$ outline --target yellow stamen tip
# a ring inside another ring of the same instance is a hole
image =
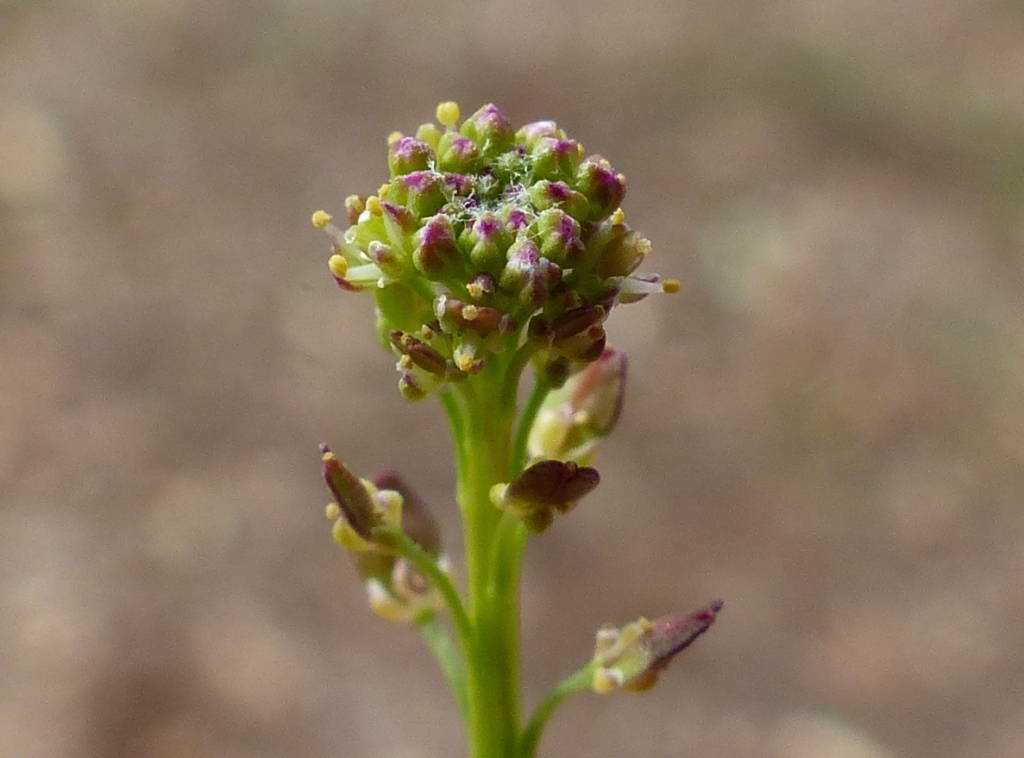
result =
[[[330,502],[325,508],[325,515],[328,520],[335,521],[341,517],[342,513],[340,506],[334,502]]]
[[[463,307],[461,316],[467,321],[473,321],[479,317],[479,309],[475,306],[470,304]]]
[[[458,104],[452,101],[448,101],[438,104],[436,111],[436,120],[442,125],[449,128],[453,128],[460,118],[460,110]]]
[[[621,207],[618,208],[612,213],[611,218],[612,223],[616,225],[624,224],[626,218],[625,213]]]
[[[458,358],[457,365],[460,370],[468,373],[473,368],[474,362],[473,357],[467,354],[464,354]]]
[[[681,282],[677,279],[666,279],[662,285],[663,292],[670,294],[678,293],[681,289]]]
[[[391,189],[391,183],[385,183],[381,185],[378,191],[377,197],[380,199],[384,199],[388,197],[390,193]]]
[[[389,147],[404,136],[401,132],[396,130],[390,133],[387,138],[387,144]]]
[[[348,263],[342,255],[334,254],[328,259],[328,265],[331,272],[337,279],[344,279],[347,274]],[[323,459],[325,462],[334,458],[333,453],[325,453]]]
[[[380,198],[377,196],[372,196],[367,199],[365,205],[367,210],[373,215],[380,216],[382,213]]]
[[[332,216],[323,210],[317,210],[312,214],[311,219],[313,226],[319,229],[324,229],[327,225],[332,220]]]

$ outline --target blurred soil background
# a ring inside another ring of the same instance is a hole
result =
[[[263,758],[293,756],[424,758],[464,755],[456,712],[417,636],[371,616],[347,558],[329,540],[316,444],[324,439],[364,474],[398,466],[436,507],[455,558],[460,556],[449,444],[438,408],[399,400],[392,360],[374,344],[370,300],[338,291],[326,270],[327,240],[307,220],[316,207],[338,212],[347,193],[374,191],[386,176],[384,137],[431,119],[438,100],[457,99],[465,115],[493,100],[517,124],[550,117],[629,177],[628,218],[656,244],[650,268],[683,279],[685,291],[618,311],[610,334],[633,358],[626,416],[601,458],[602,488],[530,548],[524,595],[526,704],[589,657],[597,626],[727,600],[719,624],[644,697],[582,697],[565,706],[541,746],[543,756],[774,758],[1018,758],[1024,749],[1024,8],[1015,0],[747,0],[331,2],[327,0],[0,1],[0,755],[23,758]]]

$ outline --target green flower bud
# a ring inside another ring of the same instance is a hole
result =
[[[497,107],[491,103],[480,108],[465,121],[460,129],[461,133],[483,147],[483,152],[489,156],[495,156],[513,148],[513,131],[510,123]]]
[[[626,354],[620,350],[606,348],[598,359],[573,374],[560,388],[549,393],[532,426],[528,442],[528,452],[532,458],[554,458],[573,461],[581,466],[593,463],[600,441],[612,431],[621,413],[625,392],[627,369]]]
[[[585,249],[580,237],[580,226],[577,221],[561,209],[552,208],[542,212],[536,220],[535,225],[541,254],[563,268],[571,268],[583,256]]]
[[[413,252],[413,261],[417,269],[428,279],[434,281],[442,281],[455,277],[463,269],[463,257],[456,241],[453,227],[449,218],[441,213],[428,219],[424,225],[415,235],[415,248]]]
[[[388,163],[390,174],[392,178],[431,168],[435,158],[434,152],[430,145],[420,140],[410,137],[399,137],[390,142],[388,154]]]

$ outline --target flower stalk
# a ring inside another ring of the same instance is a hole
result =
[[[330,238],[329,270],[340,289],[373,296],[380,342],[395,355],[399,394],[412,402],[436,395],[447,413],[455,452],[456,500],[462,520],[465,561],[460,590],[427,507],[403,478],[391,472],[366,480],[347,468],[326,445],[321,447],[323,474],[333,502],[327,508],[336,541],[351,554],[373,610],[384,618],[416,626],[440,664],[465,722],[469,758],[533,758],[546,722],[566,698],[583,691],[639,690],[651,686],[671,659],[712,624],[721,604],[713,604],[700,612],[600,630],[594,658],[546,695],[523,727],[520,686],[520,577],[527,540],[561,523],[601,481],[594,464],[601,440],[612,431],[622,409],[626,376],[626,354],[608,345],[604,324],[616,306],[680,288],[678,282],[637,271],[652,249],[649,241],[627,225],[621,208],[626,182],[603,157],[590,155],[551,120],[515,128],[494,105],[486,105],[463,121],[455,103],[441,103],[434,122],[420,126],[411,137],[396,133],[388,139],[388,181],[373,195],[347,197],[344,207],[347,229],[336,225],[326,211],[315,211],[311,221]],[[532,367],[533,389],[520,407],[520,387]]]

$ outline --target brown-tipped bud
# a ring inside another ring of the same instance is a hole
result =
[[[442,323],[449,323],[463,329],[467,329],[482,335],[486,335],[501,329],[503,314],[495,308],[468,303],[441,294],[435,301],[435,314]]]
[[[341,463],[326,444],[321,444],[322,468],[324,479],[335,501],[340,508],[347,523],[358,536],[367,541],[371,541],[371,530],[383,523],[382,517],[374,502],[373,497],[359,477]]]
[[[601,306],[587,305],[565,312],[553,321],[551,325],[552,333],[552,339],[556,342],[570,338],[601,324],[606,316],[606,310]]]
[[[544,460],[530,466],[508,485],[498,484],[491,491],[492,501],[500,508],[519,515],[531,532],[540,533],[549,526],[555,514],[564,514],[572,510],[581,499],[595,489],[601,480],[596,469],[579,466],[571,461]]]
[[[430,218],[415,235],[416,245],[413,254],[413,261],[417,269],[429,279],[439,281],[453,277],[461,271],[463,266],[462,254],[457,244],[451,221],[445,216],[440,214]]]
[[[437,351],[411,335],[397,330],[391,330],[388,336],[393,346],[402,354],[407,356],[415,365],[431,374],[441,377],[445,376],[448,368],[446,359]]]
[[[553,349],[573,361],[580,363],[588,363],[598,359],[606,347],[607,335],[602,326],[594,326],[584,331],[565,339],[555,340],[552,344]]]
[[[599,630],[595,647],[594,661],[593,690],[602,694],[621,689],[636,692],[648,690],[656,684],[659,675],[677,654],[690,645],[714,623],[723,605],[722,600],[717,600],[693,613],[670,615],[652,622],[643,617],[622,628],[606,627]]]
[[[398,176],[428,169],[434,158],[434,152],[428,143],[411,137],[400,137],[389,144],[388,163],[391,177],[394,178]]]

